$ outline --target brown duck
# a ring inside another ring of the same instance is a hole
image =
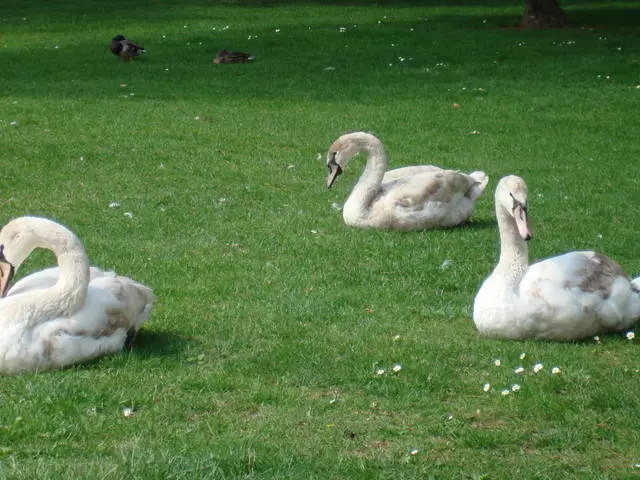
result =
[[[223,49],[218,52],[212,63],[218,64],[239,63],[244,63],[249,62],[255,60],[255,56],[244,52],[234,51],[230,51]]]
[[[142,53],[146,53],[146,49],[141,45],[136,44],[128,39],[122,35],[117,35],[112,39],[111,46],[111,51],[116,55],[126,61],[130,61],[134,57],[138,56]]]

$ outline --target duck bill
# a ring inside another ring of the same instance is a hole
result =
[[[520,235],[523,240],[528,241],[532,238],[531,228],[529,218],[526,209],[518,205],[515,210],[514,215],[517,227]]]
[[[327,188],[331,188],[336,179],[342,172],[342,168],[336,163],[330,163],[329,166],[329,174],[327,180]]]
[[[5,297],[9,289],[9,287],[13,278],[15,270],[13,266],[9,262],[2,258],[0,261],[0,297]]]

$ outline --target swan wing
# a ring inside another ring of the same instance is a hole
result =
[[[90,280],[87,298],[81,311],[85,311],[80,318],[91,318],[92,314],[87,312],[87,307],[95,318],[97,309],[102,308],[118,315],[123,314],[128,324],[128,328],[138,329],[148,317],[153,307],[156,298],[150,288],[127,277],[121,276],[112,271],[106,271],[96,267],[90,267]],[[58,280],[60,272],[58,267],[52,267],[34,273],[20,280],[9,290],[7,298],[13,297],[52,287]],[[93,290],[102,290],[107,296],[102,298]]]
[[[420,165],[418,166],[411,166],[403,167],[392,170],[385,172],[382,182],[383,184],[386,182],[410,177],[426,173],[431,173],[440,172],[444,169],[433,165]]]
[[[24,342],[14,356],[18,361],[21,370],[47,369],[60,367],[90,360],[99,356],[120,351],[125,344],[131,325],[129,319],[124,315],[122,305],[115,297],[102,289],[89,286],[83,307],[71,316],[52,319],[34,326],[28,342]]]
[[[58,280],[60,272],[59,267],[51,267],[39,271],[22,278],[13,285],[8,292],[6,296],[13,296],[35,290],[48,288],[53,286]],[[90,281],[110,274],[111,273],[96,267],[90,267]]]
[[[155,297],[149,288],[126,277],[121,277],[112,272],[95,269],[96,278],[89,284],[84,302],[80,310],[67,317],[45,318],[26,331],[24,322],[10,322],[3,326],[3,335],[0,339],[0,349],[3,353],[0,363],[0,370],[5,373],[17,373],[42,369],[58,368],[76,363],[90,360],[99,356],[120,351],[148,316],[152,308]],[[40,288],[49,281],[53,283],[57,280],[55,268],[48,271],[30,282],[33,288]],[[18,300],[17,295],[7,297],[7,301],[14,302]],[[31,293],[35,290],[27,290],[22,293]],[[37,311],[30,314],[37,315]]]
[[[439,170],[425,171],[412,176],[394,178],[382,184],[378,195],[371,208],[371,218],[380,225],[385,225],[389,228],[403,229],[449,227],[457,225],[467,220],[472,213],[477,195],[482,192],[488,180],[485,174],[481,184],[474,176],[451,170]],[[479,192],[471,192],[476,187]]]
[[[52,267],[34,273],[22,278],[11,287],[7,293],[7,297],[18,295],[35,290],[48,288],[52,286],[57,282],[59,275],[59,267]]]
[[[137,330],[147,319],[154,305],[156,298],[151,289],[146,286],[127,277],[117,275],[115,272],[107,272],[101,271],[102,275],[91,280],[90,287],[100,289],[114,297],[117,301],[122,314],[127,319],[130,328]]]
[[[530,329],[537,331],[537,338],[564,339],[577,339],[608,332],[620,331],[630,327],[640,319],[640,289],[634,284],[617,263],[604,255],[593,252],[572,252],[536,263],[529,267],[519,286],[519,294],[524,306],[528,311],[525,316],[535,323]]]
[[[475,178],[466,174],[452,170],[425,171],[423,173],[396,179],[389,185],[382,184],[382,189],[387,191],[387,195],[392,198],[395,204],[404,208],[415,209],[422,209],[427,202],[453,203],[466,195],[477,182]]]

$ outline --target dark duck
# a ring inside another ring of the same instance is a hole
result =
[[[248,53],[236,51],[231,51],[224,49],[218,52],[212,63],[219,64],[240,63],[244,63],[249,62],[255,60],[255,56]]]
[[[111,51],[116,55],[126,61],[130,61],[134,57],[138,56],[142,53],[146,52],[145,48],[141,45],[135,43],[129,40],[123,35],[117,35],[112,39],[111,46]]]

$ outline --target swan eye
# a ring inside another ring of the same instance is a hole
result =
[[[526,214],[527,210],[527,206],[525,205],[514,197],[512,193],[509,193],[513,201],[512,211],[515,211],[519,206]]]

